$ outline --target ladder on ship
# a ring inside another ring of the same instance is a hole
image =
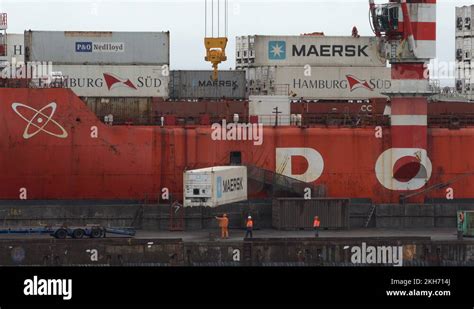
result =
[[[364,225],[365,228],[368,228],[373,216],[374,216],[374,215],[376,211],[376,206],[374,203],[370,209],[369,214],[366,221]]]

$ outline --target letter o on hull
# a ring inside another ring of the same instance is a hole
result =
[[[387,150],[380,155],[376,163],[375,168],[376,176],[381,185],[387,189],[394,191],[411,191],[418,190],[424,187],[431,177],[432,173],[432,164],[427,154],[427,151],[423,149],[411,148],[393,148]],[[416,159],[423,170],[423,173],[416,176],[405,182],[398,180],[394,177],[394,169],[398,161],[407,157],[417,158]]]

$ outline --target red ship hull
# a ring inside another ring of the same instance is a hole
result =
[[[100,121],[72,91],[64,89],[0,89],[1,126],[0,131],[0,199],[16,200],[24,198],[38,200],[65,199],[142,199],[147,195],[160,193],[166,187],[176,196],[182,195],[182,175],[184,170],[205,167],[230,164],[230,152],[241,152],[242,163],[255,165],[270,170],[298,175],[316,184],[325,185],[328,197],[370,198],[376,203],[398,203],[401,195],[418,192],[434,185],[458,179],[448,186],[452,190],[454,199],[465,199],[474,198],[474,177],[467,173],[474,171],[474,127],[455,130],[436,128],[428,128],[428,147],[427,152],[432,164],[432,172],[428,183],[420,189],[409,191],[395,191],[382,184],[376,174],[382,171],[377,166],[384,151],[391,148],[390,127],[383,128],[383,137],[377,139],[375,127],[356,128],[318,127],[305,128],[291,127],[265,127],[263,144],[259,147],[252,141],[214,141],[211,136],[211,126],[179,127],[140,126],[107,126]],[[431,198],[446,198],[447,186],[420,195]],[[305,160],[297,153],[319,154],[322,160]],[[297,154],[282,159],[281,153]],[[43,108],[54,102],[57,108]],[[65,131],[68,136],[61,136]]]

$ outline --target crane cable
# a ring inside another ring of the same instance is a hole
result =
[[[209,23],[208,19],[209,9],[211,12],[211,16],[210,20],[211,24],[210,35],[213,38],[215,34],[214,29],[214,14],[215,16],[214,7],[214,0],[210,0],[210,10],[208,7],[208,0],[205,0],[205,37],[208,37],[208,23]],[[228,35],[228,25],[229,21],[228,14],[228,0],[224,0],[224,8],[223,6],[224,12],[224,36],[227,37]],[[220,20],[221,7],[220,9],[220,0],[217,0],[217,37],[220,37],[221,32],[220,31],[221,27]]]

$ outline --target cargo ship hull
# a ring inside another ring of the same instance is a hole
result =
[[[381,174],[395,175],[394,181],[403,182],[416,177],[419,167],[394,170],[396,165],[387,170],[383,155],[391,146],[391,131],[389,127],[379,128],[369,126],[362,128],[314,127],[264,127],[260,146],[259,140],[236,141],[232,140],[216,140],[213,128],[209,125],[200,125],[189,127],[167,126],[109,126],[101,122],[70,89],[0,89],[1,128],[0,133],[0,199],[9,200],[89,199],[100,200],[124,199],[139,200],[148,195],[159,195],[165,187],[177,198],[182,200],[183,182],[183,171],[190,169],[231,164],[231,154],[239,153],[242,164],[253,165],[311,183],[325,186],[329,197],[370,199],[376,203],[398,203],[402,195],[418,192],[442,183],[448,184],[421,194],[417,197],[446,199],[449,187],[454,199],[474,199],[474,175],[468,174],[474,170],[474,160],[470,153],[474,150],[474,127],[455,130],[428,127],[428,154],[431,164],[429,182],[419,188],[411,186],[410,190],[400,191],[381,181]]]

